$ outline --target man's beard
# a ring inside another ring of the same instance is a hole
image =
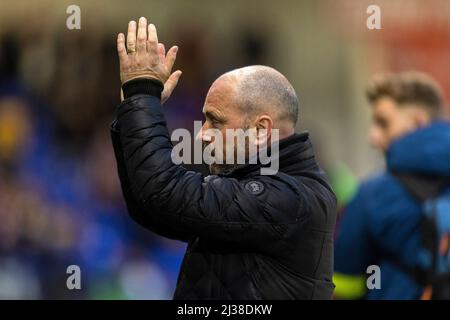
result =
[[[242,165],[237,163],[237,152],[239,152],[235,149],[232,151],[235,153],[235,157],[233,157],[233,163],[226,163],[226,156],[224,156],[223,163],[211,163],[209,166],[209,170],[212,175],[216,175],[224,172],[233,170],[238,167]],[[204,148],[208,145],[207,144],[203,144],[203,148]],[[245,158],[247,161],[247,154]]]
[[[215,164],[215,163],[209,165],[209,170],[212,175],[216,175],[227,171],[231,171],[238,167],[240,165],[236,164]]]
[[[225,150],[223,151],[224,159],[223,163],[221,164],[217,163],[213,163],[209,165],[209,170],[212,175],[216,175],[222,173],[226,171],[231,171],[238,167],[242,166],[244,164],[240,163],[241,164],[237,163],[238,152],[245,152],[245,161],[247,164],[248,158],[248,152],[249,148],[248,146],[249,142],[247,138],[245,140],[245,146],[243,151],[239,150],[239,146],[233,150],[234,154],[233,161],[233,163],[226,163],[226,156]],[[247,122],[246,118],[245,123],[243,130],[245,131],[247,130],[251,127],[250,126]],[[203,149],[209,144],[207,143],[203,143]]]

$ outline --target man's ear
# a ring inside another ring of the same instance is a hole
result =
[[[269,145],[271,140],[271,134],[273,127],[273,121],[271,117],[267,115],[263,115],[258,117],[256,121],[255,126],[257,130],[257,137],[256,141],[257,145]]]

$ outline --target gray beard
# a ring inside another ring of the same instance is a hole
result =
[[[212,163],[214,164],[209,165],[209,168],[210,174],[215,175],[222,173],[225,171],[230,170],[232,170],[240,166],[240,164],[235,164],[237,163],[231,164],[218,164]],[[245,131],[249,129],[250,127],[249,123],[249,119],[245,119],[244,122],[243,130]],[[204,148],[207,145],[203,145]]]
[[[240,165],[236,164],[212,164],[210,165],[209,166],[209,170],[212,175],[216,175],[224,172],[225,171],[234,169],[238,167]]]

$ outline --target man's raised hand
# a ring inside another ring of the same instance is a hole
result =
[[[178,48],[177,46],[172,46],[166,54],[164,45],[159,43],[155,26],[152,24],[147,25],[147,18],[141,17],[136,31],[136,21],[130,21],[128,25],[128,31],[125,46],[125,37],[123,33],[120,33],[117,38],[117,47],[120,64],[120,76],[122,84],[131,80],[139,78],[144,78],[157,80],[164,84],[161,100],[165,102],[172,92],[176,85],[181,74],[179,70],[171,73],[175,61]]]

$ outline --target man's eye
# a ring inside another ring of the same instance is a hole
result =
[[[376,117],[375,120],[376,125],[381,128],[384,129],[386,129],[388,125],[387,121],[384,118]]]
[[[384,129],[386,129],[388,126],[388,122],[383,119],[379,121],[378,122],[379,126]]]
[[[210,119],[211,124],[215,126],[219,125],[220,123],[220,121],[216,119]]]

